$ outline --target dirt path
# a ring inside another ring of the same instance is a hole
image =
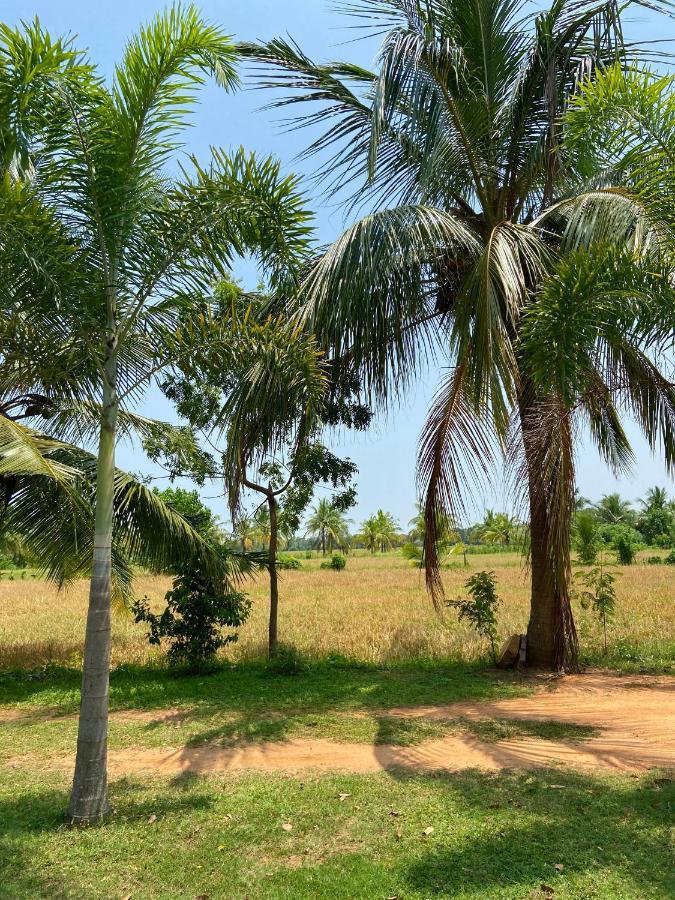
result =
[[[530,697],[380,711],[389,716],[436,718],[511,718],[592,726],[602,733],[583,742],[552,741],[532,738],[511,739],[488,744],[470,735],[454,735],[413,747],[344,743],[318,739],[294,739],[276,743],[244,745],[235,749],[211,745],[193,747],[136,748],[109,752],[111,774],[118,776],[134,773],[173,774],[182,772],[211,773],[235,770],[280,771],[314,770],[356,772],[373,772],[399,767],[422,771],[439,770],[522,768],[557,765],[624,771],[636,771],[654,767],[675,767],[675,678],[641,676],[621,677],[587,673],[549,682]]]

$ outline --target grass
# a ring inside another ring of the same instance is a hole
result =
[[[431,608],[420,573],[398,554],[350,556],[345,572],[320,570],[321,559],[302,560],[303,569],[281,573],[280,636],[285,643],[292,645],[306,658],[317,662],[337,655],[350,661],[389,666],[422,660],[474,662],[485,657],[486,647],[450,610],[441,623]],[[603,655],[601,628],[591,612],[574,605],[585,662],[630,671],[675,671],[675,605],[672,601],[672,569],[668,566],[650,566],[639,564],[624,568],[617,584],[618,608],[609,630],[609,656]],[[35,668],[50,664],[80,666],[88,585],[80,582],[61,594],[45,582],[0,581],[0,668]],[[470,573],[484,567],[495,571],[503,604],[499,611],[499,632],[503,636],[526,629],[529,599],[529,577],[518,554],[508,553],[469,557],[466,570],[461,564],[444,572],[447,596],[451,598],[464,593],[464,582]],[[249,586],[254,605],[249,622],[241,630],[239,642],[225,651],[225,659],[236,664],[259,660],[264,657],[267,607],[265,579]],[[147,645],[143,627],[121,614],[114,621],[113,666],[157,664],[162,652]],[[170,583],[167,578],[138,577],[135,592],[148,595],[158,606]]]
[[[112,786],[113,817],[103,828],[67,829],[60,823],[67,796],[67,780],[50,774],[16,772],[0,781],[0,865],[4,900],[35,898],[91,900],[98,898],[207,898],[281,900],[368,898],[487,900],[517,900],[553,897],[557,900],[664,900],[673,896],[675,877],[668,842],[675,796],[675,784],[659,778],[600,778],[557,771],[515,774],[415,775],[391,772],[375,775],[292,778],[278,775],[210,777],[182,776],[169,780],[120,780]]]

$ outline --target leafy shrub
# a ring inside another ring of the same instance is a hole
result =
[[[250,602],[245,594],[227,589],[222,584],[216,585],[205,574],[198,560],[185,561],[178,569],[173,581],[172,589],[165,594],[166,608],[159,616],[150,611],[147,597],[135,602],[132,609],[137,623],[143,622],[149,625],[148,639],[150,643],[159,646],[164,639],[171,643],[166,655],[172,666],[185,668],[189,673],[198,673],[212,667],[218,650],[227,644],[237,640],[237,633],[222,634],[225,627],[237,628],[244,623],[250,611]]]
[[[617,553],[617,560],[623,565],[632,565],[635,559],[637,548],[630,534],[625,533],[617,535],[613,545]]]
[[[312,559],[314,555],[312,551],[313,550],[306,550],[305,553],[305,559]]]
[[[496,591],[496,578],[494,572],[478,571],[466,580],[465,585],[471,598],[462,598],[452,601],[448,601],[447,605],[457,609],[460,621],[465,618],[478,634],[489,639],[493,659],[496,659],[496,647],[497,625],[496,609],[501,603]]]
[[[333,553],[331,559],[321,564],[321,569],[331,569],[337,571],[341,571],[346,567],[347,563],[345,556],[340,553]]]
[[[301,561],[296,557],[289,554],[277,554],[276,566],[278,570],[296,570],[301,568]]]
[[[675,550],[673,550],[664,558],[663,562],[670,565],[675,565]]]
[[[410,541],[408,541],[402,546],[401,551],[404,558],[410,561],[415,565],[420,566],[422,561],[422,548]]]
[[[651,556],[646,559],[646,563],[650,565],[658,565],[662,564],[663,560],[660,556]]]
[[[299,675],[306,671],[308,667],[307,664],[298,650],[291,645],[279,644],[275,653],[268,661],[266,665],[267,672],[277,675]]]

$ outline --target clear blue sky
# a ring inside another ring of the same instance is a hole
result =
[[[359,501],[352,515],[356,523],[380,506],[392,512],[404,526],[413,513],[415,497],[414,471],[417,442],[438,376],[431,372],[419,385],[403,407],[376,423],[367,435],[341,441],[336,449],[357,462]],[[340,58],[370,66],[378,47],[374,42],[352,42],[353,35],[344,29],[345,18],[332,10],[330,0],[205,0],[198,4],[206,17],[219,23],[239,40],[262,40],[289,33],[308,55],[318,60]],[[247,90],[231,96],[210,85],[200,95],[201,103],[187,137],[187,150],[206,160],[210,144],[227,148],[243,147],[278,156],[289,170],[308,175],[312,164],[295,159],[305,144],[308,135],[284,133],[275,114],[259,110],[266,97]],[[130,34],[164,5],[156,0],[15,0],[10,9],[5,6],[3,19],[15,22],[37,16],[53,34],[72,33],[78,36],[78,45],[85,48],[104,73],[110,73]],[[617,489],[632,500],[657,483],[674,489],[658,456],[654,458],[634,428],[637,463],[632,478],[617,482],[587,445],[579,448],[578,479],[581,492],[592,499]],[[630,27],[631,36],[641,39],[675,39],[675,25],[646,11],[635,15]],[[314,191],[313,198],[320,240],[330,240],[338,235],[345,223],[341,212]],[[138,449],[124,444],[119,451],[119,465],[135,472],[153,473],[153,469]],[[172,412],[157,390],[149,392],[143,413],[168,420]],[[477,518],[485,506],[506,506],[508,492],[498,485],[494,494],[473,497]],[[225,518],[225,506],[214,487],[202,491],[218,514]],[[246,266],[234,274],[251,280],[250,268]]]

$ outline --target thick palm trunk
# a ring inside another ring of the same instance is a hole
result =
[[[115,436],[118,407],[116,392],[116,363],[113,346],[106,362],[106,375],[103,393],[103,405],[97,468],[94,552],[85,638],[83,672],[75,770],[72,791],[66,818],[74,824],[85,824],[101,820],[110,812],[107,796],[107,753],[109,677],[111,638],[111,559],[115,457]]]
[[[520,417],[527,466],[531,541],[530,554],[532,578],[530,613],[527,631],[527,662],[529,666],[554,671],[577,667],[576,633],[569,599],[568,566],[561,564],[561,560],[569,560],[570,521],[564,529],[554,529],[551,517],[551,497],[561,486],[548,479],[545,485],[541,477],[545,447],[537,417],[533,415],[534,403],[527,385],[520,399]],[[553,546],[554,541],[567,542],[562,546]],[[542,492],[544,487],[549,496]]]
[[[270,607],[268,637],[268,651],[270,657],[274,657],[278,649],[278,577],[276,563],[278,538],[277,533],[277,501],[270,493],[268,497],[268,505],[270,517],[270,537],[268,557],[268,562],[270,582]]]

